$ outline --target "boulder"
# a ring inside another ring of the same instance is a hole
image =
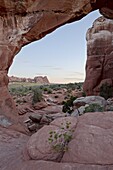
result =
[[[42,109],[42,111],[43,111],[47,114],[54,114],[59,113],[63,113],[62,110],[62,106],[60,105],[55,105],[53,106],[52,104],[51,106],[47,106],[47,107]]]
[[[71,114],[72,117],[78,117],[79,116],[79,112],[78,109],[75,109]]]
[[[94,113],[87,113],[82,116],[78,118],[72,117],[63,118],[59,118],[53,121],[49,126],[45,126],[38,131],[38,132],[31,136],[27,144],[27,152],[30,159],[37,160],[56,161],[60,161],[64,163],[74,163],[92,165],[90,164],[97,165],[112,165],[113,163],[113,152],[112,148],[113,142],[113,137],[112,133],[113,129],[113,112],[96,112]],[[61,132],[62,124],[63,122],[64,127],[66,126],[66,122],[71,122],[69,129],[74,129],[73,135],[71,140],[68,144],[68,150],[62,153],[58,151],[56,152],[48,141],[50,134],[51,131],[56,131],[59,133]]]
[[[42,102],[38,102],[33,105],[33,107],[35,110],[39,110],[47,107],[49,105],[44,101],[40,101]]]
[[[86,104],[90,105],[88,104],[94,104],[92,103],[98,104],[102,107],[105,107],[107,103],[105,99],[103,97],[99,96],[88,96],[84,97],[81,97],[76,99],[73,103],[75,109],[81,107],[81,106],[85,106]]]
[[[37,123],[40,123],[41,120],[43,115],[37,114],[32,114],[29,116],[29,120],[30,118],[33,122]]]
[[[33,135],[32,136],[28,142],[27,145],[27,151],[30,158],[31,159],[35,160],[39,160],[58,161],[56,160],[60,157],[61,153],[57,152],[55,152],[51,146],[51,144],[49,142],[49,138],[50,134],[48,134],[52,131],[58,131],[59,129],[58,127],[54,126],[45,126],[38,131],[38,132]]]
[[[69,129],[74,129],[76,126],[77,122],[77,118],[75,118],[68,116],[70,117],[66,117],[58,118],[53,121],[52,121],[50,125],[58,126],[58,127],[62,128],[62,124],[65,128],[66,127],[66,123],[69,122],[71,123]]]
[[[68,146],[68,151],[66,152],[65,153],[63,157],[62,162],[69,162],[85,164],[93,164],[108,165],[112,165],[113,163],[113,151],[112,147],[113,143],[113,137],[112,133],[113,129],[113,112],[105,112],[101,113],[96,112],[98,113],[87,113],[80,117],[79,118],[76,129],[73,135],[74,136],[72,140],[70,142]]]
[[[10,129],[10,130],[5,128],[1,128],[0,126],[0,170],[11,170],[15,169],[15,170],[19,169],[21,170],[21,166],[23,163],[23,154],[22,154],[27,142],[29,138],[30,137],[26,135],[16,131]]]
[[[66,129],[66,124],[67,122],[70,123],[69,128],[69,130],[74,129],[76,125],[77,121],[77,119],[76,118],[68,117],[66,118],[59,118],[53,121],[50,126],[45,126],[39,130],[34,134],[32,135],[27,144],[27,152],[29,156],[30,159],[37,160],[55,161],[60,161],[62,157],[63,152],[57,151],[54,149],[53,149],[52,145],[49,141],[50,135],[51,132],[55,132],[59,134],[63,133],[62,132],[62,127],[64,127],[64,132]],[[60,137],[57,141],[59,146],[63,141],[65,139],[60,139]],[[55,143],[54,145],[54,147],[56,143],[54,137],[53,139],[53,143]]]

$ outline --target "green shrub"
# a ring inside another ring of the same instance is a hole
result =
[[[66,84],[67,89],[75,90],[76,89],[82,90],[83,83],[82,82],[80,83],[70,83]]]
[[[71,96],[69,100],[65,101],[62,102],[63,105],[62,110],[65,114],[67,111],[70,115],[73,111],[73,101],[78,97],[72,96]]]
[[[41,101],[42,99],[42,92],[39,88],[35,88],[34,90],[33,88],[33,93],[32,104],[34,104]]]
[[[48,88],[46,87],[42,89],[44,90],[42,91],[47,92],[48,90]]]
[[[90,105],[86,107],[84,113],[91,112],[103,112],[104,110],[104,108],[98,104],[96,103],[92,103],[94,104],[88,104]]]
[[[100,87],[100,96],[104,97],[106,99],[113,97],[113,86],[110,85],[106,83],[104,84]]]
[[[52,89],[48,87],[43,88],[43,91],[48,93],[46,94],[52,94]]]
[[[68,122],[67,120],[65,127],[62,122],[61,126],[62,125],[59,131],[50,131],[49,134],[48,142],[50,143],[53,149],[57,152],[61,152],[63,153],[68,150],[68,143],[71,141],[72,137],[73,130],[71,129],[70,128],[71,122]]]
[[[11,95],[16,95],[20,97],[23,96],[25,96],[30,92],[29,87],[25,87],[22,85],[18,87],[11,87],[13,88],[10,87],[9,91]]]
[[[110,106],[107,106],[106,111],[113,111],[113,106],[112,105],[108,105]]]
[[[52,90],[50,89],[48,89],[47,92],[48,94],[52,94]]]

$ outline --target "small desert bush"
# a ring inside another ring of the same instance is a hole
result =
[[[34,88],[33,91],[32,104],[34,104],[41,101],[43,97],[42,96],[42,91],[38,88]]]
[[[91,112],[103,112],[104,111],[104,107],[103,107],[96,103],[92,103],[94,104],[88,104],[90,105],[86,107],[84,113]]]
[[[52,94],[52,90],[50,89],[48,89],[47,92],[47,94]]]
[[[106,100],[109,98],[113,97],[113,86],[110,85],[106,83],[104,84],[100,87],[100,96],[104,97]]]
[[[68,101],[63,101],[62,103],[63,105],[62,110],[65,114],[67,111],[70,115],[74,110],[73,109],[73,101],[78,98],[74,96],[71,96],[70,99],[66,100]]]
[[[43,91],[47,93],[48,94],[52,94],[52,89],[48,87],[43,87]]]
[[[64,126],[62,122],[61,127],[59,131],[50,131],[49,134],[48,142],[50,143],[54,151],[55,150],[57,152],[61,152],[63,153],[67,151],[68,149],[68,144],[72,139],[73,130],[71,129],[70,128],[71,122],[68,122],[68,120]]]
[[[20,97],[22,96],[26,96],[30,91],[28,87],[21,86],[19,87],[13,87],[9,89],[10,94],[12,95],[16,95]]]
[[[74,89],[82,90],[83,83],[81,82],[82,83],[78,82],[80,83],[69,83],[66,85],[67,89],[76,90]]]

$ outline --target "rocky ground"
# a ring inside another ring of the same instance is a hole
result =
[[[95,113],[90,114],[86,114],[79,118],[81,119],[75,121],[74,124],[76,124],[73,140],[70,142],[69,146],[69,150],[64,154],[61,162],[60,163],[53,161],[55,162],[48,160],[41,160],[37,157],[41,155],[39,154],[48,154],[43,152],[43,148],[45,141],[46,137],[42,139],[42,145],[40,146],[37,143],[35,139],[38,137],[37,141],[40,137],[39,134],[41,135],[39,131],[37,134],[32,135],[32,138],[15,131],[2,128],[0,128],[0,169],[3,170],[14,170],[12,169],[21,170],[54,170],[63,170],[61,169],[68,170],[112,170],[113,168],[113,163],[112,159],[113,153],[112,154],[113,138],[112,132],[113,126],[113,113]],[[36,159],[31,158],[33,152],[36,154]],[[52,153],[53,154],[53,153],[52,149],[50,153],[48,156]],[[29,146],[30,142],[32,144],[30,148]],[[40,153],[38,149],[40,147],[41,151]],[[46,135],[47,133],[47,127],[46,129]],[[26,147],[26,143],[27,145],[27,150]],[[32,149],[35,150],[32,152],[32,151]],[[56,151],[54,154],[57,154]],[[45,129],[41,130],[45,131]],[[37,149],[33,149],[35,147]]]
[[[21,133],[16,130],[9,129],[0,127],[0,170],[14,170],[12,169],[21,170],[59,170],[113,170],[113,152],[112,148],[113,144],[113,114],[112,110],[113,106],[113,98],[106,100],[102,97],[98,96],[90,96],[82,97],[82,91],[76,90],[68,91],[64,88],[59,90],[53,90],[52,93],[48,94],[47,91],[43,93],[42,101],[32,104],[31,100],[33,94],[29,93],[23,96],[13,95],[19,111],[18,117],[19,115],[20,122],[24,123],[27,129],[27,133]],[[80,97],[73,101],[73,111],[71,114],[62,112],[62,101],[68,100],[69,94]],[[84,112],[87,110],[88,113]]]
[[[41,98],[38,102],[34,102],[33,104],[33,89],[35,88],[39,89],[39,85],[38,87],[23,87],[25,86],[17,87],[13,88],[15,87],[10,88],[10,93],[11,93],[16,104],[17,110],[18,108],[18,113],[20,121],[21,122],[22,122],[30,129],[28,130],[34,131],[34,130],[39,128],[46,124],[48,124],[53,120],[56,118],[61,117],[63,117],[67,115],[62,110],[62,103],[67,100],[70,99],[71,96],[75,96],[80,97],[82,96],[81,84],[79,88],[80,89],[72,89],[72,87],[70,87],[74,85],[70,84],[68,88],[64,86],[65,87],[57,87],[60,85],[53,85],[54,88],[50,88],[50,86],[43,86],[41,90]],[[33,124],[32,120],[34,119],[38,119],[34,122],[39,123],[39,126],[37,127]],[[39,91],[38,94],[35,94],[40,96]],[[41,119],[41,123],[40,121]]]

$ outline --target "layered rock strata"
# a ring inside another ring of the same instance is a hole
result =
[[[24,0],[18,1],[10,0],[0,0],[0,95],[0,122],[6,122],[5,126],[11,124],[13,125],[15,121],[15,116],[17,112],[14,104],[8,91],[8,79],[7,75],[9,68],[13,61],[14,56],[21,50],[22,46],[26,45],[32,42],[40,39],[46,35],[53,31],[57,28],[67,23],[73,22],[80,19],[92,11],[98,9],[100,9],[105,16],[113,18],[112,12],[113,8],[113,4],[112,0],[85,0],[81,1],[77,0],[56,0],[58,1],[50,0]],[[10,118],[10,122],[7,123],[7,117]]]
[[[86,77],[84,85],[84,91],[85,91],[87,95],[98,95],[101,87],[103,83],[104,84],[106,83],[110,85],[113,85],[113,20],[107,19],[103,17],[100,17],[94,22],[92,27],[87,31],[86,40],[87,38],[87,53],[86,72]]]

